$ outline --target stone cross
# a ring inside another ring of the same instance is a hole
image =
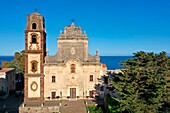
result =
[[[71,20],[73,24],[76,20],[72,18]]]

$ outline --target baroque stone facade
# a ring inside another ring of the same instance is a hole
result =
[[[43,16],[36,12],[29,15],[28,14],[27,25],[25,32],[25,64],[26,62],[25,69],[25,76],[24,101],[34,101],[55,100],[57,96],[63,99],[69,98],[71,99],[86,98],[88,97],[93,98],[101,95],[100,87],[103,84],[101,79],[103,75],[106,75],[107,67],[100,62],[100,58],[97,50],[95,56],[91,56],[88,52],[88,39],[85,32],[83,33],[81,28],[77,26],[73,23],[71,25],[64,27],[64,32],[60,32],[58,39],[57,37],[58,46],[58,50],[57,54],[53,56],[49,56],[46,50],[46,36],[44,18]]]

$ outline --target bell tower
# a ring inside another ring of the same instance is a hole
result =
[[[28,15],[27,18],[27,23],[25,31],[25,65],[24,86],[24,100],[25,102],[30,101],[40,101],[44,100],[44,70],[43,65],[45,61],[46,51],[46,36],[45,25],[45,21],[43,16],[36,12],[33,13]]]

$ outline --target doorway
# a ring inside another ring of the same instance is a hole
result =
[[[70,88],[70,98],[76,98],[76,88]]]
[[[51,92],[52,98],[53,99],[57,98],[56,97],[56,92]]]

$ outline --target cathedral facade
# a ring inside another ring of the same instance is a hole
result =
[[[53,56],[49,56],[46,50],[46,40],[45,21],[43,16],[36,12],[35,12],[27,16],[27,23],[25,31],[25,71],[24,80],[25,84],[24,89],[24,101],[28,102],[29,101],[35,101],[40,100],[38,101],[49,100],[54,100],[58,97],[65,99],[74,99],[93,98],[96,96],[100,96],[101,92],[101,87],[103,83],[102,80],[102,76],[106,74],[107,69],[106,65],[102,64],[98,55],[98,50],[95,56],[91,56],[88,51],[88,39],[85,32],[83,34],[81,27],[77,26],[73,23],[70,25],[65,27],[63,32],[60,32],[58,39],[57,37],[58,47],[58,52]]]

